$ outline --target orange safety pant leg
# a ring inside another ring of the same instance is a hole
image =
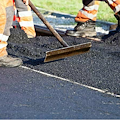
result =
[[[85,22],[89,20],[90,19],[94,21],[96,21],[96,18],[99,6],[99,1],[91,0],[83,0],[83,5],[84,5],[82,9],[80,10],[79,11],[76,17],[75,16],[75,21],[78,22]]]
[[[106,1],[110,7],[114,12],[115,14],[120,11],[120,0],[106,0]]]
[[[34,37],[36,36],[36,34],[34,26],[32,14],[31,9],[27,4],[27,6],[21,1],[23,0],[15,0],[15,6],[17,10],[19,19],[18,21],[22,30],[24,30],[27,35],[30,35]]]
[[[7,55],[6,47],[7,45],[7,41],[9,37],[10,33],[10,28],[12,24],[13,16],[12,18],[13,14],[13,11],[14,13],[13,8],[13,1],[11,0],[2,0],[0,3],[0,57],[6,55]]]

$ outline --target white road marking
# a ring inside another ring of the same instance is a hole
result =
[[[33,69],[30,68],[25,66],[19,66],[22,68],[30,70],[34,72],[38,73],[51,77],[59,79],[65,81],[75,84],[88,88],[102,93],[113,96],[119,98],[120,98],[120,95],[115,94],[107,91],[103,90],[90,86],[78,83],[78,82],[71,81],[68,79],[67,79],[60,77],[50,74],[40,71]]]

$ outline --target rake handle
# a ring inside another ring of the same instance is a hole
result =
[[[59,41],[64,47],[68,47],[69,46],[62,38],[57,32],[50,24],[43,16],[32,3],[30,0],[29,1],[29,5],[31,8],[41,20],[48,28]]]

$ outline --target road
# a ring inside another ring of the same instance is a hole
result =
[[[26,67],[20,67],[16,68],[0,68],[0,77],[1,81],[0,88],[0,119],[116,119],[120,118],[120,98],[114,97],[111,95],[107,95],[109,94],[102,93],[96,90],[90,89],[74,82],[65,79],[54,77],[56,76],[51,76],[36,70],[30,69]]]

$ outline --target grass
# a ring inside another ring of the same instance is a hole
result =
[[[31,0],[35,6],[46,9],[47,10],[60,12],[69,14],[73,15],[77,15],[77,14],[79,10],[80,9],[81,9],[83,5],[82,6],[82,1],[78,0],[70,0],[72,1],[68,0],[42,0],[44,1],[40,0]],[[99,20],[111,22],[117,23],[117,21],[114,16],[114,13],[110,8],[105,2],[100,2],[99,11],[98,9],[97,19]]]

